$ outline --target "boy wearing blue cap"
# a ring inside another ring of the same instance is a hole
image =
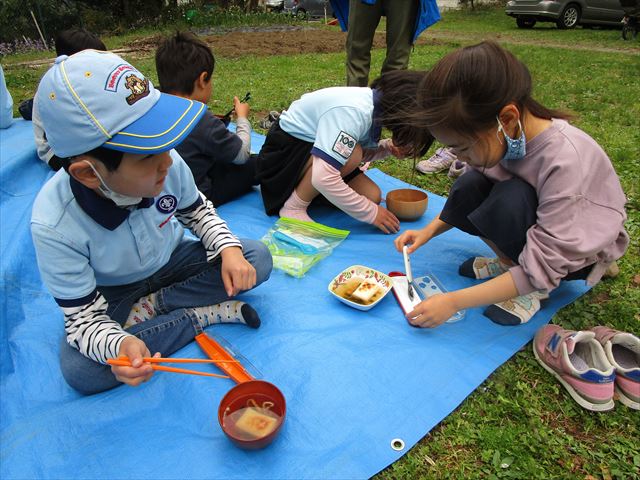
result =
[[[87,49],[70,57],[60,56],[41,81],[36,95],[38,111],[54,154],[63,159],[64,167],[43,187],[34,204],[31,226],[41,277],[64,313],[66,338],[61,347],[61,369],[68,384],[86,395],[106,390],[122,382],[134,386],[148,380],[154,372],[142,357],[162,354],[169,355],[188,343],[208,325],[225,322],[243,323],[256,329],[261,322],[256,312],[246,303],[229,300],[241,292],[252,288],[268,279],[272,266],[270,254],[261,242],[235,238],[210,202],[197,189],[190,170],[173,148],[190,132],[207,109],[202,103],[160,93],[139,71],[116,55]],[[107,359],[127,355],[133,366],[106,366]],[[189,228],[200,240],[183,238],[183,227]]]

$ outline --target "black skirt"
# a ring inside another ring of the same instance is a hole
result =
[[[305,167],[309,159],[313,144],[293,137],[280,128],[278,120],[271,127],[256,160],[256,178],[260,183],[261,191],[265,212],[269,215],[277,214],[294,190],[300,181]]]

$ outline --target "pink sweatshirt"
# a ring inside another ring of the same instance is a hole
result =
[[[599,281],[609,264],[623,255],[629,243],[629,237],[624,228],[626,217],[624,207],[626,200],[617,175],[606,153],[589,135],[563,120],[553,119],[551,126],[527,143],[527,153],[523,159],[504,161],[490,169],[479,170],[489,178],[499,181],[515,177],[521,178],[535,188],[538,197],[537,222],[528,230],[526,244],[518,259],[519,264],[510,269],[518,291],[522,295],[537,290],[552,291],[567,274],[595,263],[587,279],[587,284],[593,285]]]

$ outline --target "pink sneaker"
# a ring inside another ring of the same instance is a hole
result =
[[[435,154],[428,159],[418,162],[415,168],[421,173],[427,174],[436,173],[446,169],[449,169],[457,158],[455,154],[453,154],[451,150],[447,148],[440,148],[435,151]]]
[[[608,360],[614,367],[616,372],[615,389],[619,399],[624,405],[636,410],[640,410],[640,339],[636,336],[630,333],[623,332],[602,326],[598,326],[591,329],[595,334],[595,338],[603,347]]]
[[[555,325],[547,325],[538,330],[533,341],[533,350],[536,360],[562,384],[576,402],[584,408],[594,411],[604,411],[611,410],[614,406],[613,398],[615,373],[614,368],[609,362],[601,345],[595,338],[595,333],[591,331],[569,331]]]

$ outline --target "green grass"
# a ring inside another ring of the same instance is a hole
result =
[[[585,30],[558,31],[553,27],[525,31],[516,29],[515,22],[498,9],[473,12],[448,12],[441,23],[423,35],[423,42],[416,47],[411,59],[412,68],[425,69],[454,48],[500,34],[499,40],[528,64],[534,78],[536,97],[546,105],[570,109],[578,115],[575,124],[595,138],[607,151],[620,177],[629,202],[627,228],[633,240],[620,264],[621,272],[618,278],[602,282],[584,296],[558,313],[552,321],[567,328],[584,329],[600,324],[640,334],[640,276],[640,241],[640,81],[640,42],[624,44],[618,30]],[[638,478],[640,469],[640,413],[634,412],[618,403],[614,411],[602,414],[590,413],[577,406],[563,389],[535,361],[529,345],[501,367],[405,456],[378,475],[378,479],[451,478],[614,478],[619,479]],[[255,122],[269,110],[284,108],[304,92],[330,85],[341,85],[344,80],[344,53],[287,56],[218,58],[211,109],[216,113],[230,109],[232,96],[252,92],[252,118]],[[388,160],[379,165],[383,171],[439,194],[446,195],[452,182],[444,174],[428,176],[413,174],[411,161]],[[4,64],[9,87],[16,100],[30,97],[45,67],[35,69],[11,66],[18,59],[6,58]],[[135,60],[135,65],[155,79],[153,58]],[[377,49],[373,54],[372,72],[378,72],[385,52]],[[421,408],[429,408],[429,397],[412,399]]]
[[[570,30],[560,30],[551,22],[539,22],[530,30],[517,28],[515,19],[506,15],[503,8],[479,7],[474,11],[466,10],[450,11],[445,14],[442,20],[433,27],[432,32],[446,33],[454,33],[466,36],[478,35],[505,38],[511,38],[519,42],[535,42],[542,45],[551,44],[562,44],[574,47],[583,48],[593,47],[598,49],[613,48],[638,52],[638,42],[626,42],[621,39],[621,28],[609,27],[594,27],[590,28],[580,27]]]

